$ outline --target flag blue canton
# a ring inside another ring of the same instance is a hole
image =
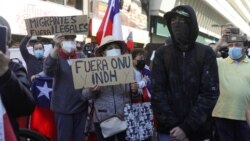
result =
[[[31,91],[35,100],[37,105],[41,107],[48,108],[50,107],[50,103],[52,91],[52,78],[48,77],[41,77],[34,79],[34,80],[31,87]]]
[[[133,40],[132,32],[130,32],[127,38],[127,40]]]

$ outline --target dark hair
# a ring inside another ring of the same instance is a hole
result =
[[[6,19],[1,16],[0,17],[0,25],[6,26],[8,28],[7,33],[7,43],[10,44],[11,42],[11,29],[9,24]]]
[[[41,44],[44,50],[44,46],[43,42],[39,41],[35,41],[32,46],[34,51],[34,46],[37,44]]]
[[[142,55],[146,57],[147,53],[144,49],[134,49],[131,54],[132,54],[132,59],[135,59],[137,55]]]

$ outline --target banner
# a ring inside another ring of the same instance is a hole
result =
[[[81,15],[83,16],[76,16],[52,17],[39,17],[35,18],[25,19],[26,28],[28,33],[28,35],[37,35],[35,36],[42,35],[53,35],[59,33],[70,35],[73,34],[87,34],[88,32],[89,25],[89,21],[86,15]]]
[[[100,57],[90,58],[76,59],[72,59],[72,69],[74,84],[75,89],[80,89],[84,87],[94,87],[95,85],[104,86],[109,85],[124,84],[132,82],[134,82],[132,56],[129,54],[125,55],[109,57]]]

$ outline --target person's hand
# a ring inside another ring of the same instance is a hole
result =
[[[249,125],[250,127],[250,100],[249,98],[248,103],[246,113],[246,118]]]
[[[10,60],[9,56],[5,54],[1,51],[0,52],[0,76],[2,76],[6,71],[7,73],[7,71],[9,68],[8,63],[9,65]]]
[[[65,40],[64,35],[60,34],[56,34],[53,39],[55,46],[55,47],[60,48],[61,46],[62,41],[64,41]]]
[[[61,47],[61,42],[65,40],[64,36],[61,34],[56,34],[53,39],[54,43],[54,47],[51,51],[50,54],[52,58],[57,58],[59,50]]]
[[[36,77],[36,75],[32,75],[31,77],[31,81],[33,81]]]
[[[137,82],[132,82],[134,83],[130,83],[130,88],[132,93],[137,93],[138,91],[139,86],[138,86]]]
[[[98,85],[93,86],[95,87],[90,88],[91,93],[92,92],[98,91],[102,88]]]
[[[186,135],[184,131],[179,127],[177,127],[173,128],[170,132],[170,136],[173,141],[186,141],[183,139],[186,139]]]
[[[145,75],[143,78],[143,79],[145,82],[146,83],[150,81],[149,77]]]

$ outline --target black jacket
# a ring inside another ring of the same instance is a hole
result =
[[[11,61],[9,64],[9,70],[4,74],[0,77],[0,92],[2,101],[7,113],[9,117],[14,130],[17,136],[18,134],[18,125],[15,119],[17,117],[30,115],[34,109],[35,105],[35,102],[30,91],[29,90],[29,81],[27,80],[25,68],[19,63]]]
[[[192,47],[186,52],[182,52],[175,47],[175,38],[171,37],[173,40],[173,44],[159,48],[156,52],[153,63],[152,74],[152,82],[153,86],[152,101],[153,110],[157,121],[157,131],[161,133],[169,134],[169,131],[174,127],[179,126],[186,134],[190,140],[196,140],[208,138],[211,130],[211,114],[219,95],[219,88],[218,71],[216,57],[211,48],[195,42],[195,40],[198,34],[198,30],[193,30],[197,33],[191,35],[196,37],[192,41]],[[194,15],[193,11],[187,11]],[[196,22],[193,26],[198,26]]]

